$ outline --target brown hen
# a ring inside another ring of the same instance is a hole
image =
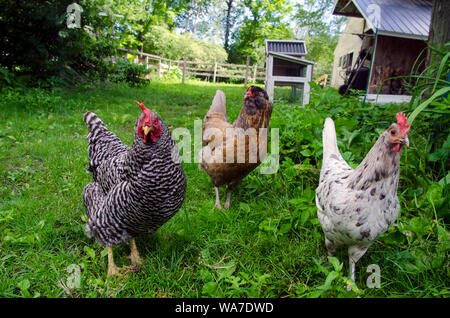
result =
[[[208,174],[215,188],[216,196],[215,207],[221,208],[218,187],[227,184],[228,190],[225,208],[229,208],[231,192],[242,180],[246,176],[262,162],[267,152],[267,134],[273,106],[269,101],[267,93],[259,87],[251,86],[243,96],[243,107],[238,117],[233,124],[229,124],[226,114],[226,101],[225,94],[218,89],[211,106],[204,119],[202,135],[203,147],[199,154],[199,167],[204,169]]]

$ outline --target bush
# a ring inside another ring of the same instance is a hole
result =
[[[2,2],[2,11],[0,21],[0,65],[6,68],[27,84],[31,86],[41,86],[50,85],[57,82],[71,84],[95,77],[105,78],[105,58],[112,55],[113,47],[112,40],[108,33],[111,25],[110,20],[98,15],[99,9],[105,1],[84,0],[79,3],[82,9],[79,26],[72,28],[68,28],[68,6],[72,4],[72,0],[58,1],[54,0],[44,1],[13,1],[7,0]]]
[[[145,65],[139,65],[124,59],[120,59],[115,63],[110,63],[110,69],[109,80],[116,83],[126,83],[132,86],[143,86],[149,83],[150,81],[144,77],[151,71],[148,69],[146,69]]]

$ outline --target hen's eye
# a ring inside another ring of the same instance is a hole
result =
[[[395,135],[396,134],[395,130],[392,130],[391,133],[391,135]]]

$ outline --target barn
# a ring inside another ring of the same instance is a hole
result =
[[[389,79],[395,77],[410,75],[413,68],[417,73],[423,70],[423,63],[426,57],[426,41],[428,37],[432,7],[432,0],[337,0],[332,14],[350,17],[334,53],[334,62],[331,86],[341,89],[347,76],[347,85],[352,79],[350,75],[359,69],[360,73],[359,84],[366,87],[368,100],[380,103],[391,102],[408,102],[411,97],[406,81],[399,78]]]

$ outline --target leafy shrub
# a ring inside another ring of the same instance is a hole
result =
[[[50,85],[56,82],[67,84],[84,81],[92,77],[104,75],[104,58],[110,56],[114,45],[107,31],[111,25],[111,21],[98,15],[98,11],[105,1],[97,1],[87,0],[81,2],[82,13],[79,27],[71,28],[67,27],[67,8],[74,2],[70,0],[58,1],[53,0],[45,1],[28,1],[20,2],[7,0],[2,2],[2,17],[0,21],[0,38],[2,45],[0,52],[0,64],[20,77],[22,83],[32,86],[41,86]]]
[[[132,86],[142,86],[148,84],[150,81],[144,77],[151,71],[148,69],[146,69],[145,65],[141,65],[127,61],[129,60],[120,59],[115,63],[110,63],[110,71],[109,78],[112,82],[119,83],[126,83]]]

